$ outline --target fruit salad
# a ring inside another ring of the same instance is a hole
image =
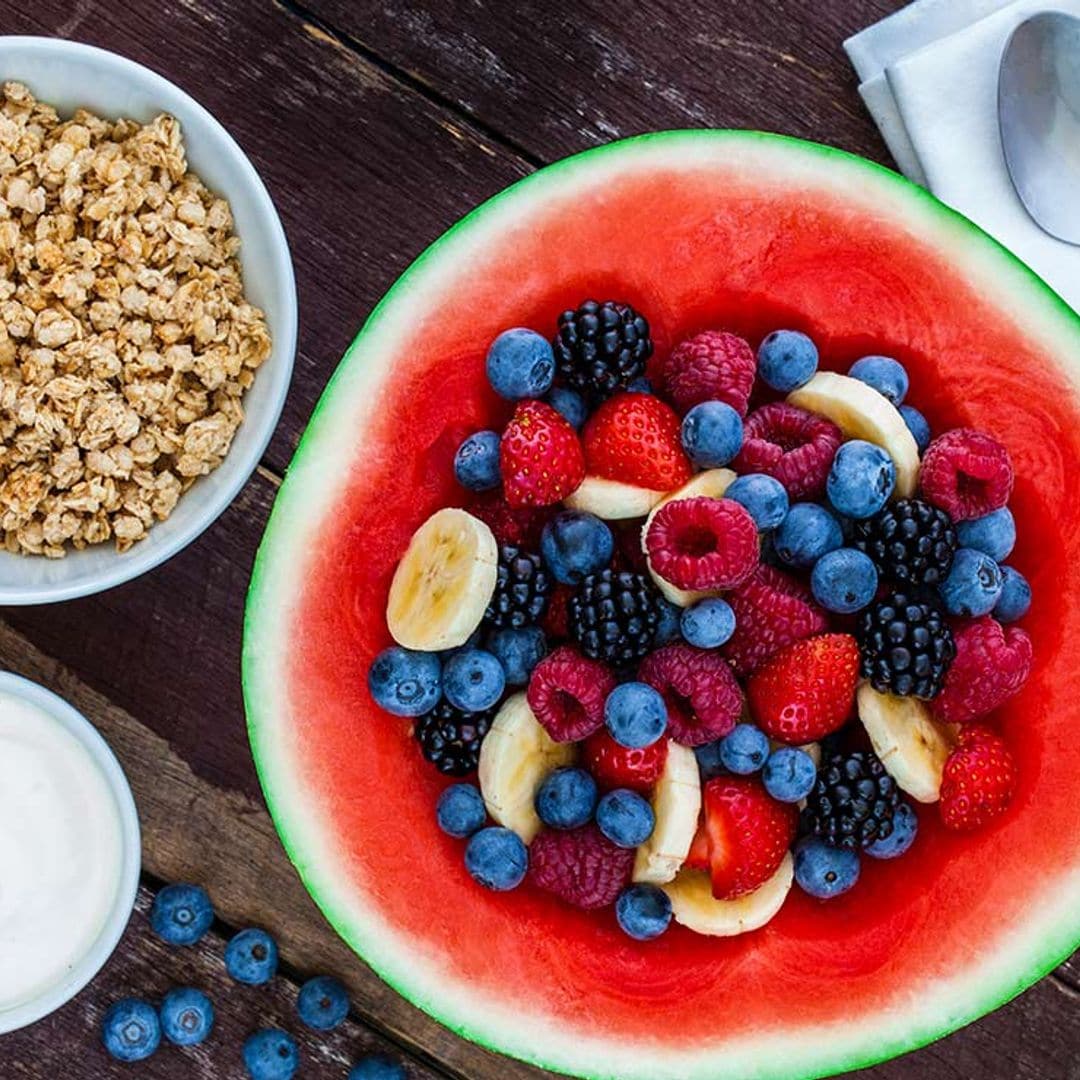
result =
[[[799,330],[777,329],[754,347],[724,328],[703,331],[656,357],[646,316],[624,303],[588,301],[560,316],[550,338],[534,329],[509,328],[491,343],[485,367],[492,389],[508,403],[505,427],[470,434],[454,456],[461,504],[436,511],[414,534],[389,586],[386,623],[395,643],[375,658],[367,676],[372,698],[386,712],[412,720],[418,752],[450,779],[433,810],[443,831],[463,841],[464,866],[479,885],[499,892],[531,886],[585,910],[609,909],[630,938],[652,940],[676,923],[701,934],[731,936],[760,928],[779,911],[793,886],[824,902],[856,889],[863,860],[903,857],[929,814],[957,833],[986,828],[1007,811],[1018,784],[1017,766],[992,714],[1023,687],[1032,665],[1032,641],[1016,624],[1031,607],[1031,588],[1008,560],[1016,540],[1010,455],[992,433],[962,428],[937,433],[907,399],[911,388],[904,366],[889,356],[863,356],[844,374],[822,369],[815,341]]]

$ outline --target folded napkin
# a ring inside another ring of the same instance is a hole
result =
[[[861,80],[860,91],[902,172],[981,226],[1035,270],[1073,307],[1080,312],[1080,248],[1050,237],[1029,217],[1011,183],[1003,155],[997,117],[997,90],[1000,61],[1011,32],[1028,17],[1049,7],[1080,15],[1080,0],[919,0],[846,41],[844,47]]]

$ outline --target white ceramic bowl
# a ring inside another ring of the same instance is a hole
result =
[[[11,1008],[0,1010],[0,1035],[34,1023],[64,1005],[89,983],[113,953],[122,936],[134,906],[138,889],[141,865],[141,838],[137,810],[127,779],[111,749],[93,725],[76,709],[45,687],[9,672],[0,672],[0,693],[18,697],[41,709],[57,720],[87,751],[104,776],[114,797],[120,820],[122,854],[121,871],[112,908],[98,937],[88,952],[72,966],[65,979],[34,998]]]
[[[0,36],[0,80],[23,81],[39,99],[56,107],[63,117],[81,106],[105,117],[129,117],[144,123],[163,111],[180,120],[190,165],[212,190],[229,200],[239,236],[246,294],[266,314],[274,348],[244,399],[246,417],[222,466],[189,489],[167,521],[156,524],[146,538],[121,555],[107,542],[57,560],[0,553],[0,604],[20,605],[46,603],[91,594],[127,581],[153,568],[189,544],[217,518],[239,492],[259,462],[279,418],[290,381],[297,337],[297,298],[291,259],[285,234],[269,194],[248,158],[220,123],[186,93],[156,73],[132,61],[100,49],[60,39]]]

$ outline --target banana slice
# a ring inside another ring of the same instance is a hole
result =
[[[664,496],[650,511],[642,531],[642,544],[644,550],[646,534],[656,515],[663,506],[673,501],[698,497],[722,498],[728,487],[736,478],[736,473],[723,467],[699,473],[680,488]],[[649,573],[661,593],[672,603],[681,607],[688,607],[702,598],[719,595],[720,590],[690,591],[681,589],[668,582],[655,573],[649,562]]]
[[[955,727],[941,723],[934,719],[926,705],[918,699],[881,694],[864,682],[857,690],[857,705],[859,716],[870,738],[874,751],[899,787],[913,798],[925,804],[939,800],[943,770],[946,760],[955,745]]]
[[[917,445],[899,412],[882,394],[856,379],[831,372],[819,372],[805,385],[789,394],[787,400],[792,404],[826,417],[836,423],[847,437],[866,440],[879,446],[889,454],[896,467],[895,496],[899,498],[911,497],[915,492],[919,468],[919,457]]]
[[[497,574],[497,544],[489,526],[462,509],[445,508],[432,515],[414,534],[392,580],[387,607],[387,624],[394,639],[403,647],[424,651],[438,651],[463,645],[480,624],[495,589]]]
[[[655,825],[652,837],[637,849],[633,877],[634,882],[668,883],[675,877],[687,856],[697,830],[701,807],[701,784],[699,768],[693,750],[669,740],[665,767],[655,787],[652,800],[655,817]]]
[[[770,921],[780,910],[791,887],[794,869],[793,857],[790,852],[785,855],[775,874],[754,892],[734,900],[718,900],[713,896],[710,877],[703,871],[684,869],[671,883],[664,886],[671,900],[674,920],[698,933],[711,936],[734,936],[760,928]]]
[[[622,520],[643,517],[665,496],[663,492],[597,477],[586,477],[576,490],[563,501],[568,508],[591,513],[604,520]]]
[[[541,822],[534,808],[535,795],[545,777],[556,768],[571,763],[575,756],[575,744],[554,742],[536,719],[523,692],[508,698],[497,714],[481,746],[478,769],[479,784],[488,813],[498,824],[515,831],[527,845],[541,829]]]

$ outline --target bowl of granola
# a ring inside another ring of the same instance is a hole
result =
[[[132,579],[166,560],[200,535],[227,507],[254,471],[278,422],[291,376],[297,333],[296,287],[286,236],[270,197],[252,164],[223,126],[183,90],[141,65],[101,49],[58,39],[0,36],[0,604],[37,604],[87,595]]]

